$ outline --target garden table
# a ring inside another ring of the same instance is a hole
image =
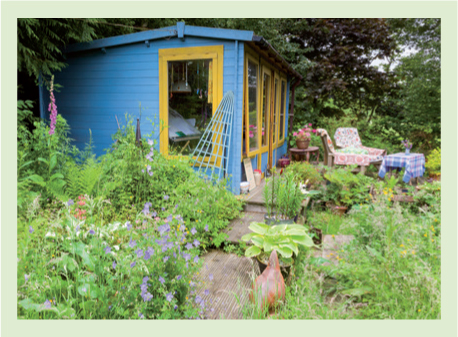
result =
[[[402,153],[395,153],[397,154],[388,155],[384,157],[379,171],[379,177],[384,178],[386,172],[395,169],[399,169],[405,168],[403,180],[406,184],[413,178],[417,178],[423,176],[425,169],[425,158],[423,154],[419,153],[412,153],[408,154]]]
[[[310,162],[310,155],[311,153],[315,155],[316,156],[316,160],[315,163],[318,164],[319,162],[319,147],[316,147],[310,146],[306,149],[290,148],[289,152],[290,156],[289,157],[292,162],[292,160],[293,154],[303,156],[301,155],[306,155],[306,161]]]

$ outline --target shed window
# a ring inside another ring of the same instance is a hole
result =
[[[258,88],[258,65],[250,60],[248,60],[248,106],[249,144],[249,151],[251,152],[256,150],[259,148],[258,133],[258,102],[257,98]]]
[[[266,73],[264,73],[263,94],[263,98],[262,121],[262,146],[267,146],[268,134],[267,130],[270,111],[270,102],[271,80],[271,76]]]

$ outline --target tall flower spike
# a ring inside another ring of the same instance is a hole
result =
[[[57,107],[55,103],[55,99],[53,91],[54,74],[51,78],[50,89],[50,102],[48,108],[49,113],[50,111],[50,121],[51,119],[49,135],[53,135],[55,131],[55,127],[57,119]]]

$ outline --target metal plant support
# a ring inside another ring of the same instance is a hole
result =
[[[228,91],[224,96],[209,123],[192,155],[194,162],[194,167],[198,167],[198,172],[204,172],[214,178],[216,174],[218,180],[227,176],[231,140],[232,126],[234,110],[234,95],[232,91]]]

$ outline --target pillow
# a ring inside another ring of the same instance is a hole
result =
[[[355,154],[364,155],[368,155],[369,153],[369,151],[365,149],[352,146],[341,149],[336,149],[335,151],[339,153]]]

